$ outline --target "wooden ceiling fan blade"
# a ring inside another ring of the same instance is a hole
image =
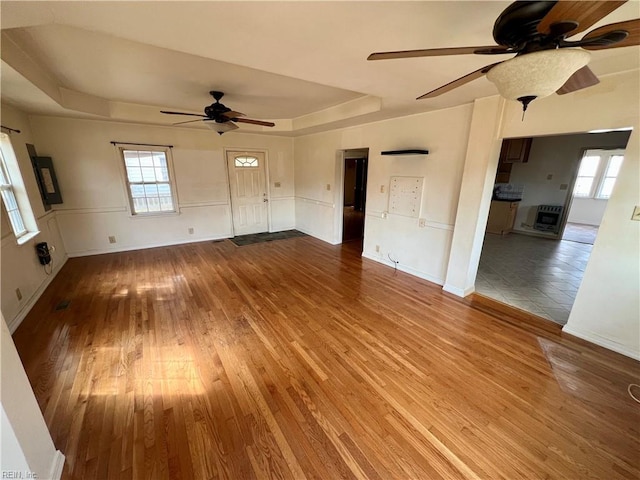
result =
[[[224,116],[231,119],[239,117],[243,117],[246,115],[242,113],[235,111],[229,111],[222,114]]]
[[[179,125],[188,123],[201,122],[204,120],[202,119],[198,119],[194,120],[184,121],[182,122],[172,123],[172,125]]]
[[[574,22],[578,25],[569,31],[571,35],[586,31],[589,28],[607,15],[626,3],[626,0],[585,1],[577,0],[559,0],[538,24],[537,29],[539,33],[546,34],[550,33],[552,24],[567,22]]]
[[[502,62],[498,62],[493,64],[488,65],[468,74],[423,95],[417,98],[417,100],[436,97],[468,83],[483,76],[492,68]]]
[[[160,111],[160,113],[166,114],[177,115],[181,115],[194,116],[208,118],[206,115],[198,114],[187,113],[183,112],[165,111]]]
[[[634,19],[610,24],[593,30],[583,37],[582,41],[587,41],[593,38],[605,35],[608,33],[618,31],[625,31],[629,34],[624,40],[614,43],[606,45],[586,45],[581,47],[590,50],[596,50],[610,48],[616,48],[630,46],[635,46],[640,44],[640,19]]]
[[[235,122],[251,124],[259,125],[269,127],[274,127],[276,123],[270,122],[257,120],[245,118],[234,118],[230,120],[232,120]]]
[[[599,80],[589,67],[585,66],[573,74],[561,88],[556,91],[557,95],[562,95],[576,91],[581,89],[590,87],[599,83]]]
[[[419,57],[440,56],[454,55],[475,54],[502,54],[515,53],[515,51],[507,47],[493,45],[491,46],[481,46],[459,47],[444,48],[411,50],[384,52],[378,52],[370,54],[367,60],[375,60],[394,59]]]

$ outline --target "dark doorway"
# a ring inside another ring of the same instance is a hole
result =
[[[342,241],[345,242],[358,240],[362,240],[364,235],[364,224],[366,197],[367,169],[368,161],[366,150],[357,150],[352,153],[345,151],[344,185],[343,218],[343,230]],[[357,158],[353,155],[357,152]]]

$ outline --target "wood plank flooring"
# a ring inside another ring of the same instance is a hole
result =
[[[640,370],[636,362],[549,329],[501,319],[509,314],[475,306],[442,292],[440,287],[360,257],[353,245],[331,246],[309,236],[242,247],[221,241],[70,259],[13,336],[55,443],[66,456],[66,479],[452,479],[590,478],[635,479],[640,477],[640,406],[627,395],[628,383],[639,383]],[[56,304],[69,299],[69,308],[55,311]]]

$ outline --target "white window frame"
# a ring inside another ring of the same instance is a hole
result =
[[[167,147],[162,147],[138,145],[127,145],[125,144],[118,147],[119,159],[124,182],[125,189],[128,200],[129,213],[132,218],[142,218],[158,216],[168,216],[180,214],[179,208],[173,163],[171,149]],[[149,152],[159,152],[164,153],[167,162],[168,182],[131,182],[128,175],[124,152],[126,151]],[[136,212],[134,206],[134,202],[131,190],[131,184],[156,184],[168,184],[170,187],[173,206],[172,210],[145,212]]]
[[[605,178],[611,178],[606,176],[612,157],[617,156],[625,156],[625,149],[587,149],[583,151],[580,163],[584,157],[599,157],[598,166],[588,195],[580,195],[572,194],[575,199],[586,199],[607,200],[610,198],[602,195],[602,190]],[[574,192],[579,177],[576,175],[576,181],[574,185]],[[580,164],[577,171],[579,171]]]
[[[613,157],[619,156],[623,157],[622,163],[624,163],[625,150],[618,150],[616,151],[609,151],[608,153],[606,162],[602,162],[604,163],[602,170],[602,173],[596,189],[594,197],[595,199],[608,200],[611,196],[603,196],[602,191],[604,187],[605,180],[608,178],[614,178],[614,184],[613,188],[615,188],[615,183],[619,174],[613,177],[608,177],[607,173],[611,164]]]
[[[0,133],[0,168],[5,181],[0,178],[0,188],[2,200],[12,231],[19,245],[24,244],[40,233],[37,227],[37,223],[25,188],[24,183],[15,152],[8,135],[4,133]],[[9,203],[15,204],[16,208],[9,209]],[[10,215],[12,211],[14,215]]]

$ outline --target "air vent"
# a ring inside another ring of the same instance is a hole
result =
[[[63,310],[67,309],[69,307],[70,303],[70,301],[68,300],[63,300],[56,305],[55,309],[56,311]]]

